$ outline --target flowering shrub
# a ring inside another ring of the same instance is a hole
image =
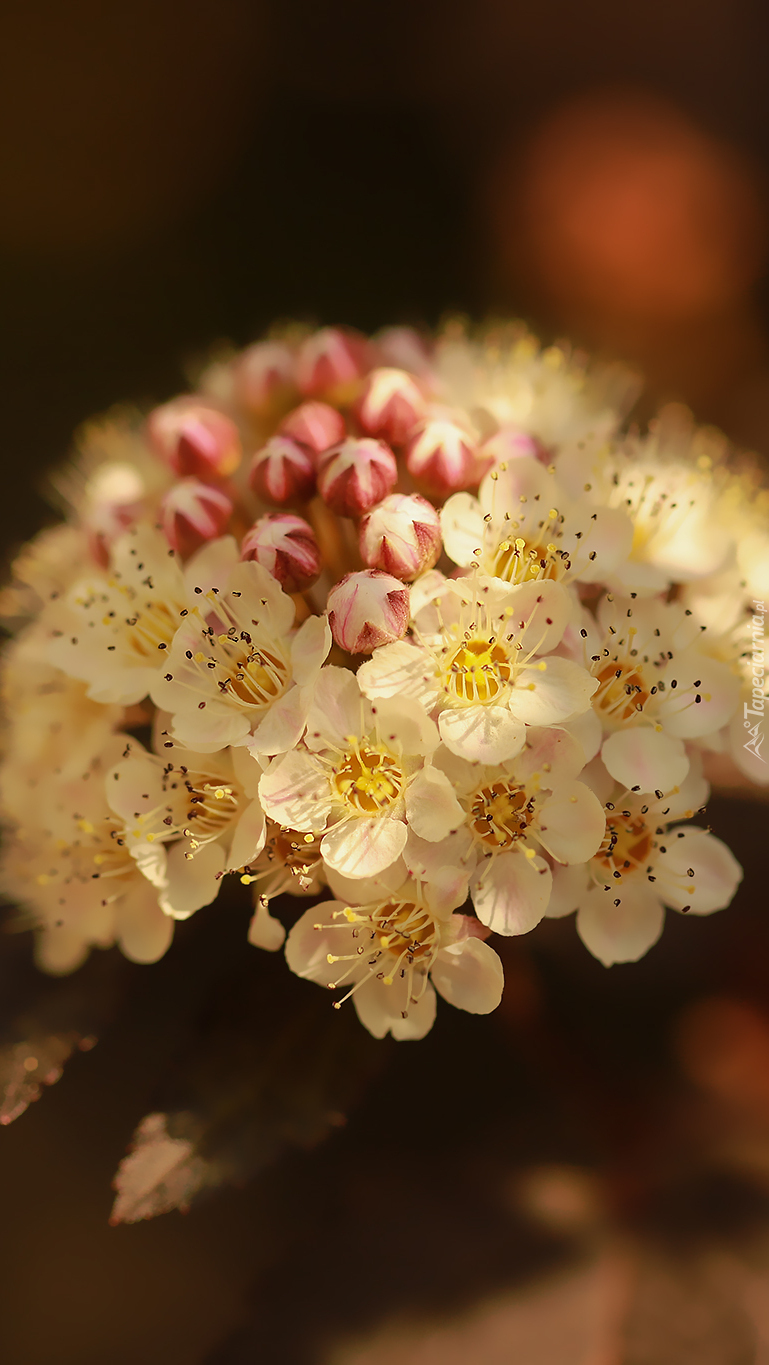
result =
[[[638,959],[659,939],[666,910],[704,915],[729,905],[742,873],[728,849],[696,821],[709,794],[705,771],[712,755],[730,759],[747,782],[769,782],[759,734],[766,690],[758,628],[769,591],[767,495],[748,465],[737,471],[723,440],[672,407],[643,435],[622,427],[634,396],[634,380],[620,369],[591,369],[563,349],[542,350],[518,327],[472,336],[452,326],[430,346],[406,329],[389,329],[370,340],[345,329],[291,330],[204,371],[198,389],[141,416],[124,415],[88,426],[60,487],[68,518],[24,548],[2,602],[12,636],[3,660],[2,887],[34,927],[38,965],[53,974],[74,970],[94,947],[116,943],[132,961],[153,962],[170,948],[174,923],[213,901],[229,874],[251,890],[251,944],[285,954],[290,970],[350,1000],[373,1035],[420,1039],[433,1026],[437,995],[471,1013],[489,1013],[500,1001],[504,979],[493,936],[530,933],[542,919],[574,913],[581,941],[606,965]],[[286,891],[301,900],[288,933],[272,902]]]

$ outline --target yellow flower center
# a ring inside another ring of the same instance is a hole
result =
[[[368,816],[381,814],[399,800],[404,784],[404,775],[397,762],[388,752],[362,745],[354,752],[348,753],[341,764],[334,772],[333,783],[337,793],[356,815]]]
[[[508,653],[493,637],[476,637],[465,640],[450,653],[446,661],[442,663],[441,673],[444,689],[458,706],[493,704],[510,683],[513,669]]]
[[[604,665],[596,674],[599,686],[592,700],[593,707],[601,712],[604,717],[624,721],[628,720],[642,710],[650,696],[650,691],[639,669],[633,661],[620,662],[614,661]]]
[[[610,872],[630,871],[647,865],[653,845],[653,835],[640,815],[632,816],[619,812],[607,815],[606,833],[602,844],[596,857],[601,869]]]
[[[471,819],[470,830],[478,841],[492,849],[507,848],[526,835],[534,813],[534,800],[527,797],[525,790],[519,786],[498,781],[477,791],[472,799],[470,811]]]
[[[544,579],[558,579],[562,574],[562,566],[553,543],[545,545],[531,543],[521,536],[501,541],[491,559],[490,572],[499,579],[516,584]]]

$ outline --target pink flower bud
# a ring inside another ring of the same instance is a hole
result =
[[[296,366],[295,353],[286,343],[274,339],[256,343],[246,348],[235,362],[233,373],[235,395],[245,408],[257,416],[264,416],[284,406],[296,392],[295,370]]]
[[[364,434],[382,439],[393,445],[402,445],[424,417],[426,404],[423,395],[411,376],[402,370],[390,368],[380,368],[372,371],[365,380],[363,391],[352,410]]]
[[[287,436],[277,435],[271,438],[267,445],[253,456],[248,477],[249,485],[254,493],[264,501],[280,506],[307,501],[315,492],[315,467],[312,453]]]
[[[477,448],[468,433],[452,421],[441,418],[428,420],[410,439],[406,448],[406,465],[414,481],[428,493],[440,499],[445,499],[453,492],[470,487],[478,481]]]
[[[485,471],[503,462],[525,457],[549,461],[549,454],[537,439],[520,428],[504,426],[482,444],[478,452],[479,458],[483,465]]]
[[[227,526],[233,511],[232,501],[221,489],[189,477],[173,485],[164,496],[161,505],[161,513],[163,528],[170,545],[183,557],[190,555],[203,544],[222,535]]]
[[[328,593],[328,619],[333,638],[340,647],[353,654],[370,653],[380,645],[391,643],[403,637],[408,627],[409,615],[409,589],[392,575],[371,569],[346,574]]]
[[[318,461],[318,489],[324,501],[338,514],[350,517],[357,517],[370,510],[392,490],[397,480],[397,466],[393,453],[387,445],[377,440],[351,438],[321,455]]]
[[[297,359],[297,378],[299,390],[304,396],[312,398],[318,397],[341,403],[350,402],[358,389],[360,380],[370,367],[368,344],[364,337],[351,329],[335,328],[323,328],[307,338],[300,347]]]
[[[279,425],[279,432],[289,437],[317,455],[342,442],[346,435],[346,423],[341,413],[330,405],[317,401],[309,401],[302,404],[287,415]]]
[[[301,592],[312,585],[318,577],[322,566],[320,549],[311,526],[303,518],[291,513],[268,513],[259,519],[244,536],[241,548],[241,560],[255,560],[266,569],[288,593]]]
[[[156,453],[170,465],[177,475],[197,478],[207,481],[229,477],[239,465],[242,455],[242,447],[237,427],[225,414],[192,395],[184,395],[153,410],[147,420],[147,436]]]
[[[360,522],[359,540],[361,556],[365,564],[409,581],[435,564],[441,549],[440,520],[437,511],[426,499],[417,494],[394,494],[387,497]]]

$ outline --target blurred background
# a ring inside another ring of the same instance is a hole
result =
[[[0,88],[0,381],[4,422],[0,528],[6,558],[52,515],[42,493],[44,470],[65,457],[74,427],[118,401],[157,402],[184,388],[187,369],[219,342],[246,343],[279,317],[374,328],[391,321],[434,325],[447,313],[523,315],[547,340],[561,337],[640,366],[648,379],[641,419],[660,401],[680,398],[747,448],[769,450],[769,125],[764,6],[749,0],[650,0],[643,6],[564,0],[388,0],[261,0],[12,3],[6,7]],[[438,1365],[766,1365],[769,1360],[769,928],[764,858],[766,806],[714,799],[708,817],[747,869],[734,907],[709,921],[675,921],[642,964],[606,971],[581,948],[571,921],[551,922],[531,941],[507,942],[504,1007],[488,1020],[441,1011],[436,1031],[417,1048],[376,1045],[353,1064],[361,1084],[334,1079],[342,1100],[325,1144],[300,1131],[300,1151],[265,1142],[260,1172],[180,1213],[110,1230],[110,1180],[138,1120],[153,1109],[189,1109],[267,1052],[287,1000],[306,1002],[303,983],[279,984],[276,963],[245,949],[245,912],[223,899],[185,926],[170,957],[151,969],[123,966],[105,954],[40,1003],[24,940],[14,940],[5,965],[6,1035],[13,1040],[26,1013],[100,1042],[72,1059],[61,1082],[0,1136],[5,1365]]]

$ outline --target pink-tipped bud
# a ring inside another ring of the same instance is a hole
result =
[[[238,468],[242,455],[242,446],[237,426],[224,414],[191,394],[173,400],[153,410],[147,420],[147,436],[156,453],[169,464],[176,474],[182,477],[192,477],[207,481],[227,478]]]
[[[270,573],[288,593],[302,592],[317,580],[322,566],[321,553],[312,528],[303,518],[291,513],[282,512],[267,514],[260,518],[243,537],[240,559],[256,561]]]
[[[317,455],[342,442],[346,435],[346,423],[341,413],[330,405],[317,401],[307,401],[288,414],[279,425],[279,432],[288,436]]]
[[[161,505],[161,513],[163,528],[170,545],[183,557],[190,555],[203,544],[222,535],[226,529],[233,510],[232,500],[220,489],[189,477],[173,485],[164,496]]]
[[[463,428],[451,421],[441,418],[428,420],[410,439],[406,448],[406,466],[414,481],[429,494],[443,500],[454,492],[470,487],[478,481],[478,452],[473,440]]]
[[[363,391],[352,410],[364,434],[384,440],[392,445],[403,445],[414,429],[424,418],[426,405],[424,397],[412,377],[402,370],[391,368],[379,368],[371,372],[364,381]]]
[[[412,328],[404,326],[395,326],[382,329],[372,340],[380,364],[394,367],[425,379],[430,379],[433,374],[432,360],[427,346],[421,335]]]
[[[294,351],[285,343],[274,339],[256,343],[246,348],[235,362],[233,374],[235,395],[242,405],[256,416],[264,416],[284,407],[296,392],[296,361]]]
[[[297,381],[300,392],[307,397],[328,399],[333,402],[347,403],[355,396],[362,377],[370,367],[368,341],[360,334],[347,328],[323,328],[306,338],[300,347],[297,359]]]
[[[320,456],[318,462],[318,490],[324,501],[338,514],[349,517],[358,517],[369,511],[393,489],[397,480],[397,466],[392,450],[382,442],[367,438],[359,439],[351,438]]]
[[[262,500],[277,506],[284,506],[309,500],[315,491],[315,465],[312,453],[288,436],[276,435],[271,438],[267,445],[253,456],[248,477],[249,485],[254,493]]]
[[[351,654],[371,653],[378,646],[391,643],[403,637],[408,627],[410,601],[408,588],[396,578],[376,570],[368,569],[347,574],[329,591],[327,604],[329,625],[335,642]]]
[[[441,550],[440,518],[436,510],[425,498],[417,494],[392,494],[361,520],[359,535],[361,557],[368,567],[382,570],[404,580],[411,581],[421,573],[433,567]]]

